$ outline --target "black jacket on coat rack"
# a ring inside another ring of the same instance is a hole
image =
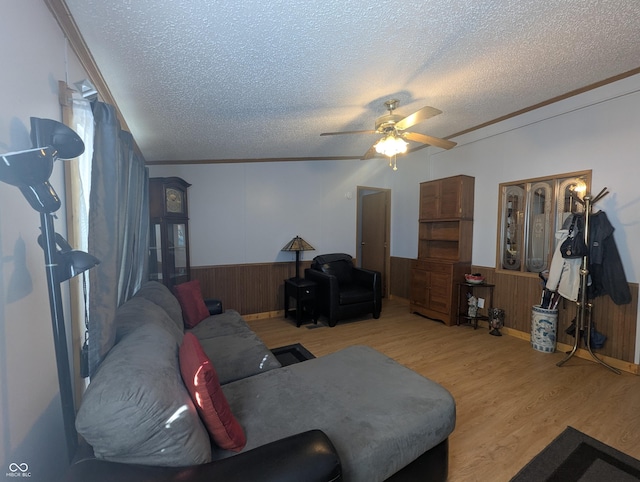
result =
[[[588,287],[587,292],[589,299],[608,294],[616,305],[627,304],[631,302],[631,295],[620,256],[613,236],[614,228],[609,221],[605,212],[601,211],[590,215],[589,238],[589,271],[591,278],[591,283]]]

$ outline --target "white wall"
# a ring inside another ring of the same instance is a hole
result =
[[[295,254],[280,252],[281,248],[295,236],[300,235],[317,250],[301,253],[301,259],[311,259],[317,254],[331,252],[344,252],[356,256],[356,198],[357,186],[389,188],[394,174],[385,162],[337,161],[310,161],[305,162],[281,162],[179,166],[150,166],[150,176],[179,176],[192,184],[188,192],[192,266],[199,266],[286,261],[295,260]],[[351,193],[351,199],[347,199],[347,193]]]
[[[37,242],[40,223],[39,214],[32,209],[16,187],[0,182],[0,475],[9,472],[8,465],[12,463],[28,463],[31,480],[40,481],[57,480],[60,471],[66,467],[67,456],[63,428],[43,253]],[[70,80],[75,81],[85,77],[73,55],[69,54],[69,67],[65,63],[65,39],[44,2],[33,0],[3,0],[0,18],[0,64],[2,68],[0,79],[0,153],[30,148],[30,116],[61,120],[57,81],[65,79],[66,72],[70,71]],[[32,290],[23,298],[10,303],[6,303],[6,295],[10,287],[14,264],[12,258],[16,241],[21,238],[26,246],[27,269],[32,281]],[[64,198],[63,169],[57,164],[50,181],[59,195]],[[64,205],[57,213],[56,230],[66,235]]]

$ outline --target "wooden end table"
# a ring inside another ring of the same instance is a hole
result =
[[[493,290],[495,286],[494,284],[484,283],[477,284],[473,283],[463,282],[458,284],[458,310],[456,318],[456,325],[470,325],[477,329],[478,325],[478,320],[489,320],[488,316],[478,314],[477,311],[475,316],[469,316],[467,309],[466,298],[465,294],[469,293],[473,295],[477,298],[476,294],[476,290],[484,291],[485,295],[488,295],[488,305],[483,307],[489,313],[493,305]]]

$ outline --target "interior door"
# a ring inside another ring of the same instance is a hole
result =
[[[388,207],[389,191],[380,191],[362,196],[361,203],[361,226],[360,267],[381,272],[382,295],[386,297],[387,291],[387,283],[388,275],[387,271],[388,261]]]

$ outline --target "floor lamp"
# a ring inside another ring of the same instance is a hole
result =
[[[33,149],[4,154],[0,156],[0,180],[4,182],[18,187],[33,209],[40,213],[41,231],[38,241],[44,251],[44,257],[52,325],[65,435],[69,460],[75,455],[78,442],[75,427],[75,414],[72,384],[60,283],[98,264],[99,260],[87,253],[70,249],[62,237],[54,231],[54,213],[59,209],[61,204],[57,194],[49,182],[55,159],[73,159],[84,152],[84,144],[77,134],[65,125],[53,120],[31,117],[31,137]]]

